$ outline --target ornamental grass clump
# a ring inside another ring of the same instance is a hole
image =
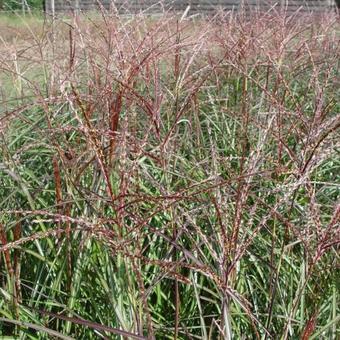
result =
[[[287,17],[273,10],[265,13],[220,13],[213,17],[180,17],[165,12],[160,18],[142,15],[120,17],[108,12],[97,15],[76,15],[33,24],[29,21],[15,27],[5,26],[0,41],[0,212],[0,334],[28,339],[246,339],[306,339],[337,338],[339,316],[337,279],[339,236],[339,38],[339,22],[336,14],[329,13],[317,15],[295,13]]]

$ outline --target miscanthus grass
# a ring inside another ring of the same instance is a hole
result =
[[[0,335],[28,339],[338,339],[339,214],[339,17],[335,14],[312,15],[297,13],[286,17],[274,11],[266,13],[238,14],[220,14],[210,18],[187,18],[166,14],[156,18],[141,16],[121,18],[112,13],[102,13],[101,17],[77,16],[37,22],[33,20],[11,26],[10,20],[1,24],[0,59]]]

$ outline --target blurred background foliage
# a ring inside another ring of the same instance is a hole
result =
[[[42,10],[44,1],[42,0],[0,0],[0,10],[9,11],[14,10],[12,11],[20,10],[24,11],[37,10]]]

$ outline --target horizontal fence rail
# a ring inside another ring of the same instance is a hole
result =
[[[45,0],[45,9],[47,13],[77,11],[86,11],[102,9],[109,10],[115,10],[119,13],[138,13],[143,11],[147,13],[158,13],[166,11],[173,11],[177,12],[184,11],[190,6],[190,13],[211,13],[217,10],[233,11],[242,9],[247,10],[251,10],[258,9],[264,11],[274,7],[288,13],[292,13],[300,9],[301,11],[318,12],[328,10],[336,6],[335,1],[331,0],[262,0],[247,0],[243,1],[231,0],[195,0],[189,1],[177,0],[167,1],[141,0],[131,0],[129,1],[119,0]]]

